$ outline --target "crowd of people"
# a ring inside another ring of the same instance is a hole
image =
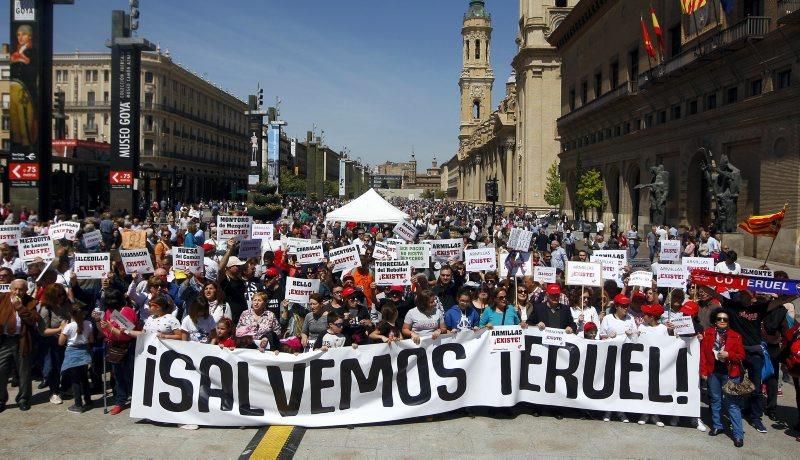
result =
[[[701,347],[699,375],[711,409],[710,428],[700,419],[691,420],[692,426],[713,436],[724,432],[726,417],[735,446],[743,445],[745,419],[758,432],[766,432],[762,417],[775,420],[783,383],[794,383],[800,420],[800,365],[796,362],[800,338],[793,298],[745,291],[720,291],[687,283],[684,289],[629,286],[630,264],[646,244],[650,263],[658,262],[661,241],[680,240],[682,255],[713,258],[717,271],[736,274],[741,270],[736,254],[706,229],[655,227],[643,235],[634,227],[621,230],[615,221],[591,227],[554,213],[538,216],[521,209],[492,211],[487,207],[445,202],[394,200],[418,230],[417,240],[463,238],[465,249],[491,246],[506,257],[505,270],[468,273],[462,258],[431,262],[427,268],[414,270],[411,286],[376,286],[373,252],[376,243],[393,237],[393,226],[356,223],[325,224],[324,215],[342,204],[337,200],[312,202],[287,198],[282,218],[275,222],[275,241],[285,236],[321,241],[325,251],[355,243],[360,251],[360,266],[347,273],[333,272],[331,262],[301,266],[287,244],[267,244],[261,257],[239,258],[240,241],[220,239],[215,224],[217,215],[245,215],[247,207],[232,202],[170,206],[158,202],[138,216],[91,215],[80,218],[57,213],[53,221],[40,220],[26,210],[3,205],[0,214],[6,224],[20,224],[21,237],[46,235],[53,224],[67,220],[80,221],[81,228],[73,239],[55,240],[54,260],[20,260],[16,245],[0,245],[0,285],[9,285],[0,298],[0,413],[7,408],[9,378],[18,388],[16,406],[23,411],[30,409],[33,380],[49,392],[52,405],[71,397],[70,412],[85,412],[98,402],[91,397],[101,391],[106,363],[113,383],[113,416],[123,412],[131,400],[135,337],[144,334],[227,349],[252,348],[271,353],[292,353],[411,339],[415,344],[460,330],[509,325],[561,329],[589,340],[646,335],[675,336],[674,318],[691,316]],[[629,264],[600,288],[565,285],[564,271],[568,261],[588,261],[595,250],[626,249]],[[74,253],[110,252],[112,269],[103,279],[79,280],[72,270]],[[152,256],[154,273],[126,273],[120,258],[119,249],[147,248]],[[286,277],[320,279],[319,291],[311,295],[307,304],[289,302],[285,297]],[[194,273],[173,269],[173,247],[203,247],[203,269]],[[556,268],[557,283],[535,282],[530,272],[514,279],[514,262]],[[534,232],[528,252],[506,248],[513,227]],[[753,392],[738,395],[728,389],[743,382],[745,374],[754,385]],[[82,235],[99,229],[103,240],[96,246],[86,248]],[[636,414],[635,422],[665,426],[658,414]],[[597,417],[607,422],[616,419],[628,423],[630,414],[606,412]],[[560,419],[562,411],[553,407],[549,412]],[[775,271],[775,278],[789,278],[785,272]],[[666,422],[675,426],[681,421],[675,416]],[[764,374],[765,361],[774,372]]]

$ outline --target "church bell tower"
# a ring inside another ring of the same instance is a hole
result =
[[[492,27],[491,18],[487,11],[483,0],[471,0],[467,11],[464,16],[462,30],[462,57],[463,61],[461,74],[459,82],[461,102],[459,142],[463,143],[474,131],[481,122],[487,119],[492,110],[492,89],[494,77],[490,62],[490,48]]]

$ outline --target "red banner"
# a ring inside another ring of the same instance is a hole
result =
[[[712,287],[718,290],[726,290],[730,289],[739,290],[748,290],[748,277],[739,275],[724,274],[705,270],[693,270],[691,273],[691,282],[695,284]]]

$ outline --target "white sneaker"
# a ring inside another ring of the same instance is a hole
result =
[[[666,425],[659,419],[661,418],[657,415],[653,415],[651,418],[652,421],[659,427],[663,427]]]
[[[611,416],[610,412],[605,412],[603,416],[603,421],[606,422],[610,422]]]
[[[637,422],[640,425],[644,425],[646,424],[648,419],[648,415],[643,414],[639,419]]]
[[[179,425],[179,428],[187,430],[198,430],[199,428],[199,426],[195,424],[182,424],[184,425]]]
[[[61,398],[56,394],[52,394],[50,398],[50,403],[57,405],[62,404],[63,402]]]
[[[705,432],[707,431],[707,426],[702,422],[700,418],[697,418],[696,421],[697,424],[696,427],[698,431]]]
[[[618,415],[619,416],[622,423],[629,423],[629,420],[626,414],[621,412],[619,412]]]

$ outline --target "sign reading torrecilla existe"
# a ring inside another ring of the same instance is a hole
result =
[[[252,222],[252,216],[218,216],[217,223],[217,235],[220,240],[241,239],[249,239]]]
[[[131,250],[121,250],[119,251],[126,274],[132,274],[135,272],[141,274],[154,273],[154,269],[149,251],[146,249],[133,249]]]
[[[329,262],[333,264],[331,271],[335,273],[344,271],[348,271],[354,268],[361,266],[358,248],[355,244],[350,244],[339,248],[331,249],[328,256]]]
[[[225,350],[217,346],[159,339],[153,334],[143,334],[137,340],[131,416],[157,422],[219,426],[295,425],[317,427],[386,422],[448,412],[471,406],[510,407],[522,402],[599,411],[611,411],[693,417],[700,416],[699,368],[699,343],[696,338],[681,338],[644,335],[629,343],[625,337],[593,342],[567,333],[564,337],[565,347],[542,345],[544,333],[529,327],[522,337],[523,347],[521,351],[488,353],[491,333],[466,331],[437,339],[423,338],[423,347],[406,340],[391,344],[360,345],[356,351],[349,346],[294,355],[285,353],[278,355],[246,349]]]
[[[379,286],[404,285],[411,285],[411,273],[409,261],[405,260],[386,260],[384,261],[375,261],[375,283]]]
[[[103,279],[110,271],[110,253],[74,253],[74,271],[78,279]]]
[[[497,269],[497,260],[495,248],[491,247],[484,247],[486,248],[468,249],[464,251],[466,271],[468,272],[493,271]]]

